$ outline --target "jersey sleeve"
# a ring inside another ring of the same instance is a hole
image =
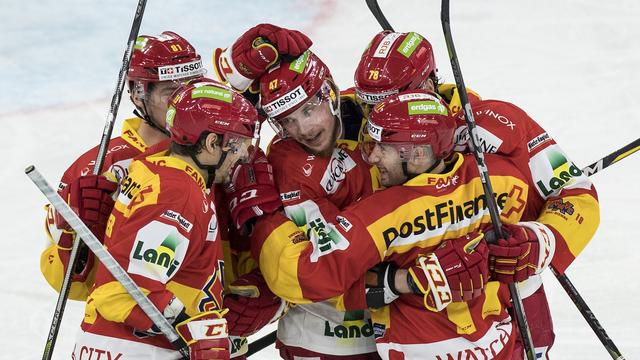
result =
[[[299,304],[326,300],[344,293],[358,281],[368,269],[382,261],[382,256],[363,224],[355,216],[353,221],[347,218],[347,214],[341,213],[329,221],[319,218],[320,209],[327,200],[318,200],[318,202],[307,201],[300,204],[294,219],[307,218],[309,224],[306,229],[297,226],[296,222],[279,213],[260,218],[257,222],[252,238],[252,252],[259,262],[260,268],[271,290],[277,295],[290,302]]]
[[[529,148],[534,147],[529,163],[532,176],[537,192],[545,201],[542,211],[538,214],[537,221],[547,226],[555,234],[555,252],[551,262],[558,273],[563,273],[589,242],[595,233],[600,221],[600,209],[596,190],[592,182],[555,142],[547,141],[537,150],[534,143],[549,136],[541,131],[529,140]]]

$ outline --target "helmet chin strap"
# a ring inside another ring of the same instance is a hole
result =
[[[168,137],[170,137],[170,132],[166,129],[158,125],[148,114],[146,103],[144,99],[140,99],[142,100],[142,109],[136,105],[136,109],[134,109],[133,113],[144,120],[146,124],[147,124],[154,129],[162,133]]]
[[[201,169],[207,171],[207,176],[206,189],[210,189],[215,179],[215,175],[216,171],[224,162],[228,154],[229,150],[227,151],[222,151],[221,156],[217,164],[213,165],[207,165],[203,164],[197,159],[196,155],[190,155],[195,164]]]

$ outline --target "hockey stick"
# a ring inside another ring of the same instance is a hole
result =
[[[132,27],[129,36],[127,47],[124,54],[116,88],[112,99],[109,113],[105,125],[93,171],[97,176],[101,171],[102,167],[118,110],[120,104],[125,81],[126,73],[129,66],[131,55],[140,27],[146,4],[146,0],[139,0],[134,17]],[[79,256],[80,242],[77,235],[69,257],[69,262],[65,274],[58,298],[42,358],[44,360],[50,360],[52,355],[60,325],[70,290],[71,278]]]
[[[248,346],[248,350],[245,357],[248,357],[263,349],[272,344],[276,341],[276,337],[277,331],[272,331],[272,332],[252,342]]]
[[[634,141],[615,151],[599,160],[584,168],[582,170],[588,177],[619,161],[632,154],[640,150],[640,137]]]
[[[365,0],[366,3],[369,9],[383,29],[386,30],[394,31],[394,30],[384,15],[379,6],[377,0]]]
[[[178,350],[185,359],[189,359],[189,350],[180,339],[179,335],[169,322],[145,295],[120,265],[104,247],[89,229],[62,198],[48,183],[40,173],[34,166],[30,166],[25,169],[25,172],[38,188],[62,216],[76,233],[78,239],[81,239],[91,250],[100,261],[113,276],[127,291],[145,313],[167,338]]]
[[[470,135],[469,143],[478,167],[490,215],[496,234],[498,238],[505,238],[502,228],[502,224],[499,217],[499,213],[495,198],[492,196],[493,192],[487,168],[484,159],[483,153],[479,151],[477,134],[475,121],[471,107],[468,100],[466,89],[454,45],[450,28],[449,11],[449,0],[442,0],[441,7],[441,20],[446,43],[458,91],[464,111],[468,130]],[[534,346],[526,318],[518,288],[515,283],[510,283],[509,287],[517,323],[528,360],[535,360],[535,355]]]
[[[551,270],[565,291],[610,355],[615,360],[624,360],[625,358],[612,340],[570,280],[566,274],[560,274],[551,266]],[[640,150],[640,137],[634,141],[628,144],[584,168],[582,170],[588,177],[604,169],[626,157]]]

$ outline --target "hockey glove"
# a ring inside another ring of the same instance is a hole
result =
[[[533,275],[541,273],[550,263],[555,251],[555,236],[549,228],[539,222],[522,222],[512,225],[504,224],[502,229],[508,235],[508,239],[498,239],[495,243],[489,242],[489,266],[491,279],[505,283],[521,282]],[[486,234],[489,239],[494,238],[494,233],[491,231]]]
[[[434,252],[418,257],[415,264],[409,268],[408,281],[410,287],[414,293],[424,295],[424,303],[426,308],[432,311],[441,311],[452,302],[469,301],[481,295],[488,280],[488,249],[481,233],[473,232],[462,237],[444,241]]]
[[[201,313],[187,320],[180,323],[176,326],[176,330],[184,342],[189,346],[190,356],[190,360],[230,359],[229,346],[229,340],[227,326],[227,321],[224,317],[227,310],[220,311],[216,310]]]
[[[285,313],[288,308],[286,302],[271,292],[262,275],[258,269],[255,270],[240,277],[229,286],[230,294],[226,295],[224,299],[224,304],[229,310],[225,317],[227,319],[229,327],[229,333],[234,336],[249,336],[260,330],[263,327],[279,319]]]
[[[249,162],[236,165],[232,172],[231,182],[226,188],[229,201],[229,208],[232,220],[237,228],[246,234],[250,234],[251,230],[251,224],[248,224],[249,220],[264,214],[269,214],[274,212],[281,208],[282,204],[279,193],[275,186],[272,168],[262,150],[258,148],[255,149]]]
[[[114,205],[112,194],[117,188],[118,184],[109,180],[105,176],[99,175],[86,175],[78,178],[69,184],[61,191],[60,195],[78,215],[81,220],[87,225],[98,239],[102,241],[108,218]],[[71,231],[70,227],[60,214],[56,210],[56,226],[60,229]]]
[[[255,79],[257,79],[276,63],[280,55],[299,56],[312,45],[312,41],[305,35],[299,31],[286,29],[270,24],[260,24],[248,30],[234,42],[230,49],[215,49],[214,54],[214,67],[221,81],[227,82],[236,89],[242,92],[246,90]]]
[[[399,297],[400,293],[396,288],[395,283],[395,279],[397,268],[394,264],[386,262],[377,265],[367,271],[366,278],[365,296],[367,305],[370,308],[380,308],[390,303]]]

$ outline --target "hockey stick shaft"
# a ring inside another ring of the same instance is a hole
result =
[[[104,247],[90,230],[80,219],[77,215],[52,187],[34,166],[30,166],[24,171],[27,175],[67,222],[77,235],[89,248],[112,275],[120,283],[136,302],[145,313],[167,338],[172,344],[176,345],[178,349],[185,358],[189,358],[189,352],[187,347],[178,347],[180,337],[170,323],[144,294],[131,278],[113,257]]]
[[[94,174],[100,174],[105,157],[107,148],[112,132],[123,92],[126,75],[129,66],[131,55],[140,27],[146,4],[146,0],[139,0],[134,17],[126,49],[123,58],[122,65],[119,72],[117,85],[114,93],[98,150],[98,152],[93,171]],[[56,305],[56,307],[43,353],[42,360],[50,360],[52,355],[60,325],[70,290],[71,282],[71,278],[77,262],[79,250],[81,243],[76,235],[69,258],[69,262],[66,269],[65,274]]]
[[[567,294],[607,351],[613,360],[624,360],[624,357],[608,334],[566,274],[559,274],[555,268],[551,267],[551,271]],[[640,138],[639,138],[586,167],[581,170],[588,176],[590,176],[606,168],[624,158],[640,150]]]
[[[381,10],[377,1],[378,0],[365,0],[366,3],[369,9],[383,29],[386,30],[394,31],[394,30],[386,18]]]
[[[441,20],[446,43],[458,91],[464,111],[467,125],[470,136],[469,143],[478,167],[492,223],[499,238],[504,238],[496,200],[493,196],[493,191],[483,154],[479,149],[477,141],[477,134],[475,121],[471,107],[468,100],[466,89],[454,45],[450,28],[449,11],[449,0],[442,0],[441,7]],[[518,288],[515,283],[510,283],[509,287],[518,327],[528,360],[535,360],[535,350],[526,318]]]
[[[252,342],[248,346],[248,350],[245,357],[248,357],[263,349],[272,344],[276,342],[277,336],[277,331],[272,331],[272,332]]]
[[[640,137],[634,141],[617,150],[584,168],[582,170],[588,177],[619,161],[632,154],[640,150]]]

